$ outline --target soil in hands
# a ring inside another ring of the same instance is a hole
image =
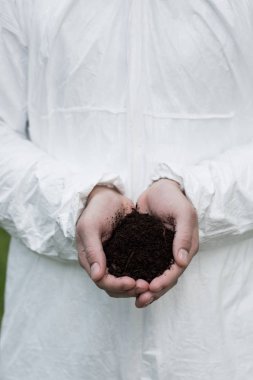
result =
[[[170,268],[174,261],[172,250],[172,246],[175,232],[174,229],[168,229],[161,220],[148,214],[141,214],[134,210],[123,218],[118,215],[112,235],[103,245],[104,251],[106,255],[108,272],[116,277],[127,276],[137,279],[143,279],[150,283],[156,277],[162,274],[165,270]]]

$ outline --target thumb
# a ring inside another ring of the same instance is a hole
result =
[[[106,259],[105,254],[103,250],[101,239],[97,231],[93,230],[87,231],[81,236],[79,235],[81,241],[82,249],[79,249],[79,262],[84,268],[90,276],[93,281],[96,282],[102,279],[105,274],[106,268]]]
[[[186,222],[182,220],[183,221],[177,221],[175,237],[174,236],[173,246],[173,250],[174,258],[177,264],[181,267],[186,268],[190,262],[192,257],[191,256],[190,251],[191,253],[192,237],[193,232],[191,227],[192,226],[186,223]]]

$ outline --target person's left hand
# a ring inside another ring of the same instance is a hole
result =
[[[137,202],[137,210],[142,213],[147,213],[159,217],[169,228],[172,220],[175,222],[175,235],[173,243],[173,253],[175,262],[170,269],[165,271],[162,275],[152,280],[149,286],[149,290],[136,297],[136,306],[140,308],[145,307],[162,296],[176,284],[180,276],[189,264],[193,256],[197,253],[199,245],[198,228],[198,220],[196,211],[191,203],[183,193],[180,188],[178,183],[174,181],[166,179],[162,179],[155,182],[147,189],[142,193]]]

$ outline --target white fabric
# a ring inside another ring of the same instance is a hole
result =
[[[248,0],[178,0],[82,0],[0,0],[0,223],[13,236],[9,257],[4,317],[1,331],[0,380],[199,380],[250,380],[253,376],[253,276],[253,3]],[[94,285],[79,266],[74,242],[75,222],[89,192],[97,182],[113,184],[135,201],[140,193],[154,180],[164,177],[179,180],[199,214],[201,241],[200,251],[173,290],[145,310],[135,309],[133,299],[112,299]]]

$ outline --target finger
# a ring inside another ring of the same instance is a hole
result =
[[[145,292],[149,289],[149,285],[146,281],[139,279],[136,282],[136,284],[132,289],[128,290],[124,290],[116,293],[114,292],[107,292],[109,296],[117,298],[121,298],[136,297]]]
[[[142,279],[138,279],[137,281],[136,279],[136,295],[142,294],[143,293],[149,290],[149,283],[146,281]]]
[[[142,308],[146,307],[150,305],[155,301],[156,301],[164,295],[168,290],[169,289],[165,289],[159,292],[153,293],[155,292],[150,292],[150,293],[145,295],[145,298],[143,295],[136,298],[136,302],[135,303],[136,307],[141,308]]]
[[[135,304],[137,308],[142,308],[146,307],[152,303],[157,300],[170,290],[171,288],[175,286],[177,282],[179,277],[183,270],[184,269],[180,268],[177,273],[178,277],[174,280],[169,282],[168,286],[165,286],[165,283],[164,285],[154,282],[150,289],[159,289],[159,291],[148,291],[136,297],[136,301]],[[153,281],[156,280],[155,278]]]
[[[135,297],[136,297],[145,292],[149,290],[149,283],[146,281],[142,279],[138,279],[137,281],[136,279],[136,284],[134,288],[130,290],[127,291],[128,296]]]
[[[150,291],[155,293],[163,291],[164,289],[168,290],[175,286],[177,282],[179,277],[180,277],[184,270],[185,269],[179,266],[176,263],[172,265],[170,269],[166,270],[162,275],[157,277],[152,280],[149,286]]]
[[[138,199],[136,204],[136,208],[139,213],[149,213],[149,210],[147,205],[146,196],[146,192],[144,192]]]
[[[176,221],[176,231],[173,243],[173,252],[176,263],[181,267],[186,268],[190,262],[192,258],[192,251],[191,251],[193,236],[195,230],[196,224],[196,220],[194,220],[193,210],[190,210],[188,214],[186,211],[185,215],[178,217]]]
[[[148,291],[136,297],[135,306],[138,308],[143,308],[149,305],[153,302],[154,302],[155,298],[155,297],[154,293]]]
[[[135,288],[136,284],[135,280],[131,278],[126,276],[120,277],[116,277],[108,273],[101,280],[96,283],[98,287],[104,290],[109,293],[118,293],[118,294],[122,293],[126,293],[126,292]]]
[[[147,206],[143,204],[142,205],[140,204],[136,204],[136,210],[141,214],[148,214],[149,212],[149,210]]]
[[[127,198],[126,197],[126,201],[124,203],[124,214],[129,214],[135,209],[135,205],[134,205],[133,201]]]
[[[79,225],[77,232],[78,238],[77,236],[78,245],[79,261],[82,267],[87,271],[90,276],[92,280],[96,282],[102,279],[105,274],[106,268],[106,260],[104,252],[102,246],[101,238],[98,231],[94,227],[82,225]],[[79,227],[82,226],[83,228]]]

